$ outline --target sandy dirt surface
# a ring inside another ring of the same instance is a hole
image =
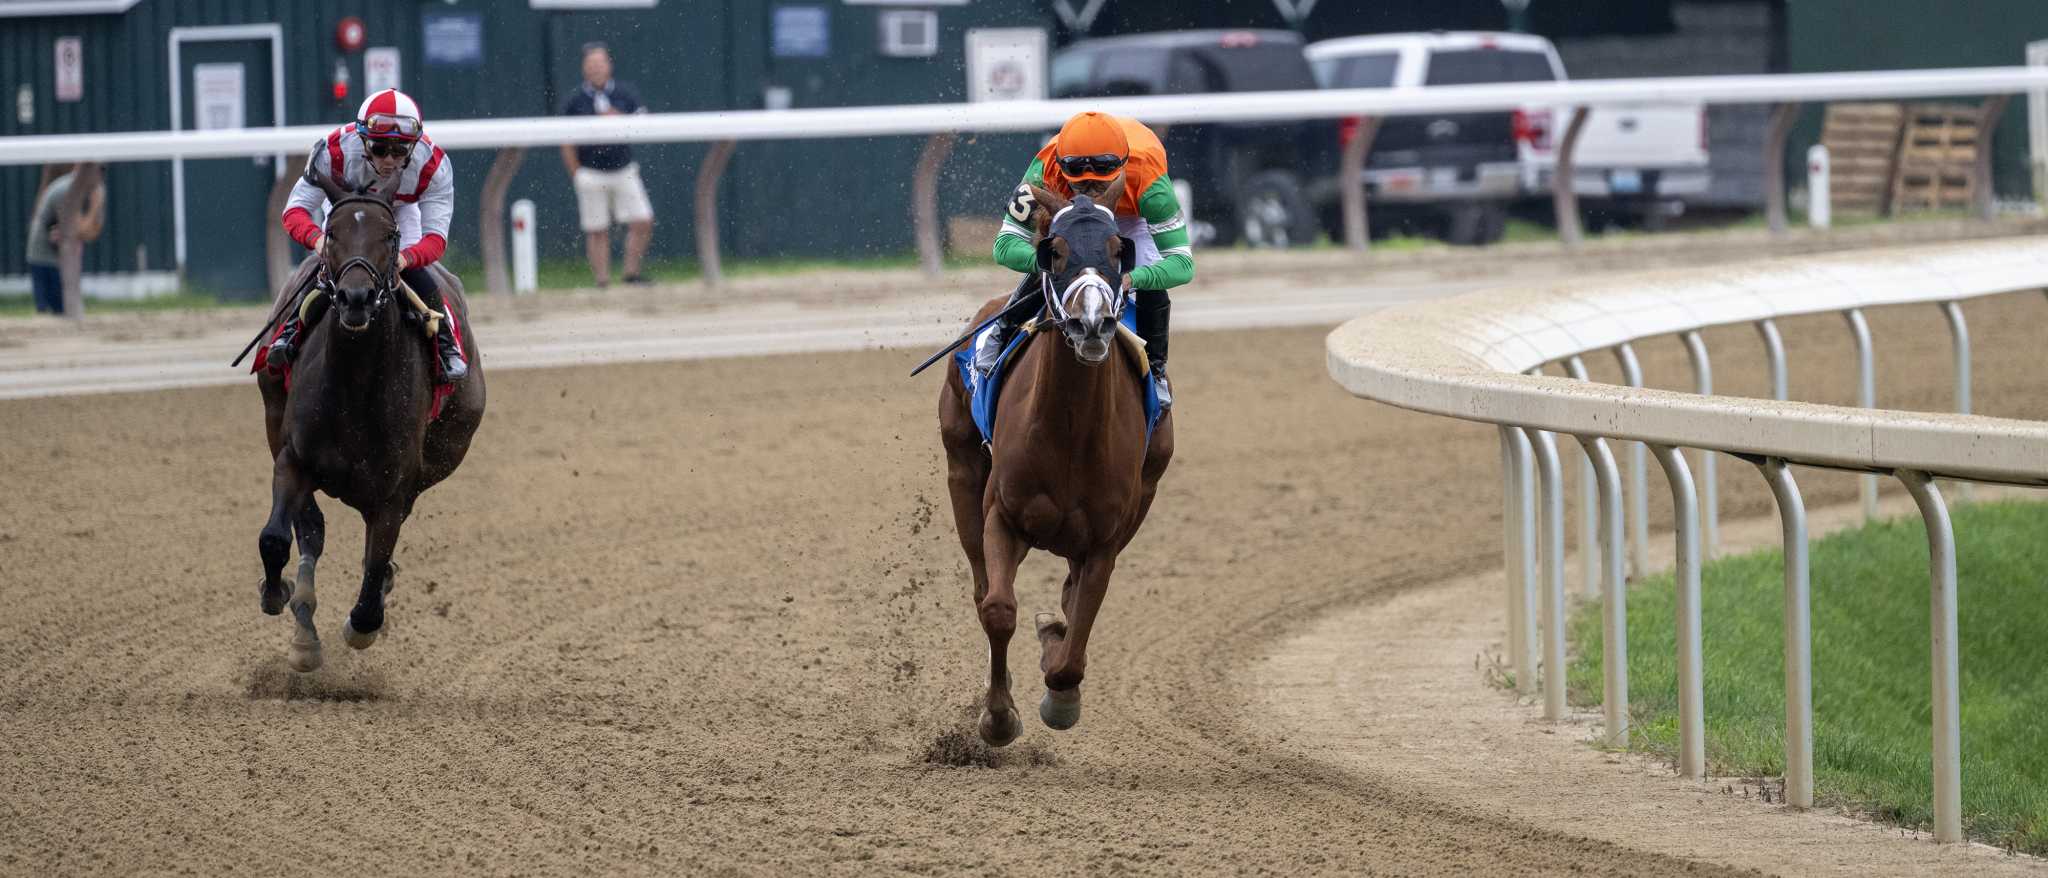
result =
[[[1333,755],[1272,714],[1266,655],[1319,620],[1499,565],[1494,432],[1352,400],[1326,378],[1318,329],[1180,334],[1176,339],[1179,450],[1148,525],[1122,561],[1096,633],[1082,725],[1056,735],[1028,716],[1025,738],[997,755],[964,745],[986,665],[965,569],[948,522],[934,412],[938,382],[901,378],[914,354],[882,351],[505,372],[493,376],[491,409],[465,469],[423,499],[401,545],[387,637],[358,654],[334,637],[360,574],[361,529],[332,500],[322,619],[329,665],[305,677],[285,670],[286,621],[257,612],[255,536],[269,505],[258,400],[251,386],[0,402],[0,735],[0,873],[187,871],[203,874],[455,870],[506,873],[1162,873],[1603,874],[1724,873],[1709,843],[1674,855],[1411,777],[1399,749]],[[1930,308],[1923,316],[1876,314],[1886,404],[1940,406],[1946,336]],[[2039,380],[2018,355],[1978,358],[1978,409],[2042,417]],[[2039,297],[1969,306],[1983,350],[2023,351],[2038,343]],[[1825,399],[1848,384],[1807,385],[1819,364],[1848,362],[1838,325],[1793,321],[1794,395]],[[1019,582],[1023,610],[1052,607],[1062,566],[1034,555]],[[1752,335],[1714,334],[1730,392],[1763,384],[1734,361],[1760,351]],[[1675,346],[1646,346],[1653,382],[1683,383]],[[1765,496],[1731,476],[1730,514],[1762,512]],[[1012,655],[1028,668],[1036,645],[1019,637]],[[1019,702],[1032,703],[1037,682],[1019,677]]]

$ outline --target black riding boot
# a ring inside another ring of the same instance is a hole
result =
[[[281,374],[295,359],[297,352],[297,340],[307,325],[315,323],[324,315],[326,308],[326,296],[317,290],[307,294],[313,298],[302,304],[303,318],[288,316],[284,319],[284,325],[278,336],[269,346],[265,362],[267,370],[274,374]]]
[[[401,278],[416,293],[428,308],[444,315],[434,340],[437,354],[441,362],[446,380],[452,382],[462,380],[467,374],[468,366],[459,345],[455,341],[452,330],[454,315],[449,313],[432,272],[426,267],[407,269],[401,273]]]
[[[999,317],[985,343],[977,338],[974,359],[974,370],[984,373],[992,369],[1012,336],[1024,320],[1023,310],[1017,307],[1018,302],[1031,287],[1031,282],[1036,278],[1036,274],[1027,274],[1019,283],[998,313]]]
[[[1165,370],[1168,350],[1170,315],[1170,298],[1165,290],[1138,290],[1136,294],[1136,332],[1145,342],[1151,372],[1159,388],[1160,401],[1163,407],[1169,407],[1173,404]]]

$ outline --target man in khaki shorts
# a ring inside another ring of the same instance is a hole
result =
[[[588,144],[580,146],[562,145],[562,156],[577,194],[580,223],[586,239],[586,253],[597,287],[608,286],[610,275],[610,227],[615,223],[628,226],[622,280],[630,285],[651,283],[642,274],[642,263],[652,237],[653,211],[629,144]],[[582,69],[584,80],[564,103],[563,115],[616,115],[645,113],[647,109],[631,86],[613,79],[611,57],[604,43],[590,43],[583,46]]]

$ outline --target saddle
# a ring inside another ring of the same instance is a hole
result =
[[[1004,378],[1011,363],[1033,336],[1048,329],[1034,319],[1014,334],[987,375],[979,374],[974,368],[974,352],[978,344],[965,345],[952,355],[967,393],[971,418],[980,432],[985,446],[992,443],[997,406]],[[1142,379],[1147,442],[1163,413],[1157,384],[1152,378],[1144,344],[1135,331],[1135,309],[1126,307],[1119,321],[1118,337],[1124,342],[1117,346],[1124,351],[1126,361]]]

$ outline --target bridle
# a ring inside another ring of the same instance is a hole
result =
[[[335,283],[352,269],[360,268],[368,274],[372,280],[374,295],[370,308],[373,312],[381,310],[388,304],[396,288],[399,234],[394,207],[380,198],[367,195],[353,195],[329,205],[328,223],[346,206],[358,204],[372,204],[383,210],[392,220],[386,237],[389,242],[390,261],[387,266],[379,266],[366,257],[359,255],[350,256],[331,272],[323,259],[315,286],[331,297],[336,295]]]
[[[1092,286],[1099,288],[1104,299],[1111,303],[1105,318],[1110,322],[1120,321],[1127,297],[1118,294],[1106,278],[1094,269],[1084,269],[1082,273],[1069,282],[1059,295],[1054,296],[1052,274],[1048,269],[1039,271],[1041,289],[1045,303],[1045,322],[1063,327],[1077,319],[1068,309],[1066,301],[1084,288]]]

